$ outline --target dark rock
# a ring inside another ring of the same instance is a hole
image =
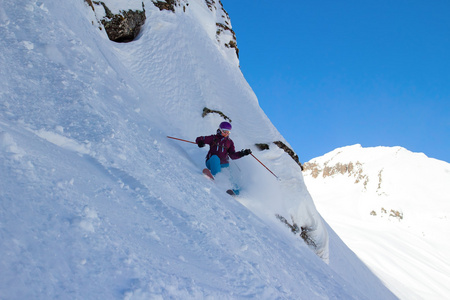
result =
[[[302,171],[304,171],[304,167],[303,166],[299,160],[298,155],[296,155],[294,151],[281,141],[274,141],[273,143],[286,152],[300,167]],[[263,143],[256,143],[255,145],[260,151],[269,150],[269,144]]]
[[[302,172],[304,168],[299,160],[298,155],[295,154],[295,152],[282,142],[280,141],[279,141],[272,142],[275,144],[280,148],[284,150],[288,155],[290,155],[293,160],[299,165],[302,170]]]
[[[208,109],[210,108],[205,107],[203,110],[202,117],[204,117],[209,114],[211,113],[215,113],[220,115],[220,116],[226,120],[229,120],[227,121],[232,122],[232,120],[220,111],[214,110]]]
[[[95,9],[91,0],[85,0],[86,3],[91,7],[94,12],[95,12]]]
[[[292,217],[292,224],[290,224],[288,220],[284,217],[278,214],[274,215],[283,223],[290,228],[291,232],[295,235],[299,232],[299,236],[303,239],[305,243],[314,249],[317,249],[317,245],[312,237],[311,238],[310,232],[312,231],[310,227],[304,226],[299,227],[294,221]]]
[[[163,10],[168,10],[174,12],[175,12],[176,0],[167,0],[163,1],[153,1],[153,4],[157,7],[162,11]]]
[[[137,10],[135,11],[130,10],[126,11],[122,11],[118,14],[113,14],[104,2],[100,1],[84,0],[92,9],[96,16],[98,23],[103,25],[110,40],[117,42],[130,42],[134,40],[137,36],[141,30],[141,26],[145,23],[146,18],[144,4],[142,1],[142,11]],[[97,17],[97,13],[94,6],[103,6],[105,12],[105,16],[101,20]],[[103,28],[99,27],[100,31]]]
[[[256,143],[255,146],[261,151],[265,150],[269,150],[269,144],[265,143]]]
[[[141,11],[122,11],[118,14],[114,15],[105,6],[105,10],[107,14],[107,18],[101,20],[102,25],[103,24],[108,36],[110,40],[117,42],[131,42],[136,38],[140,31],[141,27],[145,22],[146,18],[145,14],[145,10]]]
[[[232,38],[229,42],[224,44],[226,48],[234,48],[236,53],[237,58],[239,59],[239,51],[236,40],[236,35],[233,29],[232,29],[228,26],[224,24],[218,23],[216,23],[217,30],[216,32],[216,36],[219,37],[221,33],[225,31],[229,31],[231,33],[232,37]]]

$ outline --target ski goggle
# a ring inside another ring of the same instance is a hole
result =
[[[221,129],[221,131],[224,135],[225,134],[229,135],[230,134],[230,130]]]

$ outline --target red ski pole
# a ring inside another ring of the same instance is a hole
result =
[[[276,175],[266,166],[257,158],[251,153],[252,156],[263,166],[273,175],[279,180],[279,177]],[[190,141],[186,140],[173,137],[169,136],[166,137],[168,138],[176,140],[185,142],[195,144],[197,143]]]
[[[258,159],[251,153],[252,156],[263,166],[273,175],[279,180],[279,177],[277,176],[267,167]]]
[[[190,141],[177,138],[169,136],[166,137],[172,139],[185,142],[195,144],[197,143]]]

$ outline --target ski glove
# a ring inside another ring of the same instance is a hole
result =
[[[241,150],[242,156],[246,156],[252,153],[253,152],[249,149],[244,149],[246,150]]]
[[[205,146],[205,145],[204,141],[198,141],[198,143],[197,144],[199,148],[201,148]]]

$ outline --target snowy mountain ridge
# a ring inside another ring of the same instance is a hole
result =
[[[423,208],[422,199],[431,195],[433,200],[433,211],[438,214],[448,214],[447,196],[450,191],[450,186],[446,183],[450,182],[450,167],[448,163],[434,159],[430,159],[422,153],[413,153],[401,147],[384,147],[362,148],[360,144],[336,149],[319,158],[314,159],[304,164],[305,175],[317,179],[321,178],[324,183],[332,181],[341,181],[346,178],[346,185],[354,184],[364,193],[376,197],[376,203],[383,203],[408,207],[412,210],[424,214],[427,208]],[[376,212],[382,211],[379,206],[369,211],[376,217]],[[441,219],[442,216],[434,216]],[[396,211],[402,210],[399,207]],[[410,186],[415,188],[407,188]]]
[[[275,147],[259,152],[253,145],[277,141],[287,143],[260,108],[256,97],[238,67],[235,49],[224,46],[217,39],[217,11],[208,6],[209,1],[184,1],[186,9],[161,10],[150,1],[143,1],[146,13],[146,21],[137,39],[131,43],[119,44],[110,42],[104,30],[98,30],[97,15],[85,1],[22,1],[4,0],[0,8],[0,61],[2,68],[0,75],[0,216],[0,298],[11,299],[142,299],[165,298],[190,299],[212,298],[305,299],[323,298],[370,299],[394,299],[393,295],[369,269],[351,252],[320,216],[305,186],[300,168],[283,150]],[[238,159],[212,183],[201,174],[206,151],[191,144],[166,139],[169,135],[191,140],[200,135],[212,134],[223,119],[217,114],[201,115],[205,106],[223,112],[233,121],[232,137],[238,149],[249,148],[279,177],[280,182],[251,157]],[[307,229],[317,247],[311,248],[276,218],[275,214],[281,215]],[[238,184],[242,192],[237,199],[224,193],[230,184]],[[122,8],[129,1],[104,1],[112,7]]]
[[[446,238],[450,233],[450,163],[430,158],[422,153],[413,153],[401,147],[379,147],[363,148],[360,144],[336,149],[305,164],[305,181],[319,211],[355,253],[402,299],[442,299],[450,292],[446,283],[450,269],[450,244]]]

